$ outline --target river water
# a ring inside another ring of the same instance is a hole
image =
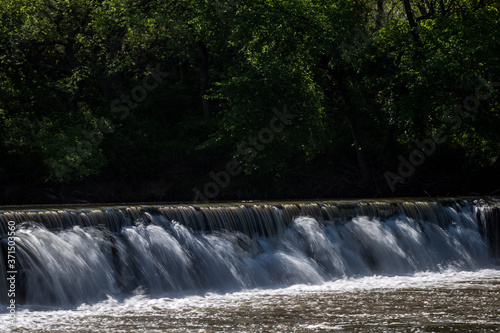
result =
[[[426,272],[405,276],[376,276],[342,279],[318,285],[297,285],[285,288],[256,289],[229,293],[209,293],[188,296],[152,297],[137,295],[122,300],[111,297],[104,301],[91,305],[84,304],[72,309],[51,309],[47,307],[24,308],[17,312],[15,325],[7,323],[8,315],[1,315],[0,330],[16,332],[325,332],[329,331],[340,332],[500,332],[500,270],[492,268],[475,271],[459,271],[448,269],[441,272]]]
[[[0,332],[322,332],[500,332],[500,268],[497,255],[498,245],[497,221],[488,209],[470,202],[420,203],[377,206],[376,214],[361,212],[352,217],[352,210],[342,222],[334,222],[334,213],[289,217],[285,208],[276,206],[208,209],[209,213],[191,208],[178,210],[183,213],[174,218],[148,209],[120,224],[114,218],[124,210],[100,211],[79,211],[50,212],[49,224],[64,225],[59,217],[66,216],[96,223],[82,226],[78,223],[62,229],[48,229],[44,223],[22,213],[16,223],[15,238],[2,238],[2,279],[0,285]],[[5,259],[11,242],[15,244],[16,298],[7,295],[11,284],[6,283],[10,268]],[[192,228],[186,211],[196,215],[195,223],[209,223],[210,230]],[[9,313],[7,305],[15,299],[16,313]],[[117,228],[103,227],[102,221],[112,221]]]

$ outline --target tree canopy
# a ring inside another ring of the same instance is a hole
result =
[[[211,182],[217,184],[217,192],[202,193],[211,200],[412,195],[462,195],[474,192],[488,194],[497,190],[500,171],[499,109],[500,65],[500,4],[492,0],[447,1],[427,0],[358,1],[336,0],[220,0],[213,1],[191,0],[168,1],[150,0],[0,0],[0,182],[4,189],[0,203],[48,202],[47,193],[62,200],[66,196],[91,201],[191,200]],[[29,191],[44,191],[44,196],[26,195]],[[234,168],[221,178],[230,163]]]

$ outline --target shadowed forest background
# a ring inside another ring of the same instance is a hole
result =
[[[397,1],[291,0],[179,1],[93,0],[0,0],[0,204],[28,204],[78,202],[185,201],[198,200],[197,189],[211,200],[328,198],[410,196],[442,196],[498,193],[500,189],[500,8],[498,1],[457,1],[411,0]],[[274,117],[285,112],[294,116],[279,124],[281,130],[268,132]],[[217,191],[205,191],[208,183],[217,183]]]

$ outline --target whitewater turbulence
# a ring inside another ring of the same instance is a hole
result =
[[[260,287],[280,287],[298,284],[319,284],[345,277],[377,275],[401,275],[423,271],[438,271],[446,269],[471,270],[484,267],[494,262],[498,229],[492,228],[487,220],[485,208],[469,201],[446,203],[402,203],[358,208],[350,205],[344,209],[337,205],[313,204],[307,209],[298,205],[289,208],[279,205],[210,208],[210,214],[198,207],[179,208],[176,216],[165,208],[142,208],[137,210],[134,216],[125,216],[121,208],[104,211],[104,215],[118,214],[122,218],[110,217],[100,221],[88,211],[66,211],[75,223],[55,231],[54,225],[65,224],[63,218],[48,225],[43,218],[37,221],[12,212],[4,213],[3,218],[9,220],[21,217],[30,223],[16,221],[17,301],[24,304],[65,306],[100,301],[110,296],[125,297],[139,293],[154,295],[184,295],[210,291],[225,292]],[[88,224],[76,223],[74,216],[86,216]],[[2,238],[2,249],[4,258],[7,238]],[[109,221],[113,221],[113,228],[109,227]],[[0,290],[2,295],[6,295],[6,290]],[[200,216],[188,216],[187,212]]]

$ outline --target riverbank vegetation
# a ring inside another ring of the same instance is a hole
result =
[[[419,0],[390,1],[304,0],[157,1],[153,0],[0,0],[0,203],[162,201],[273,199],[491,194],[500,188],[500,28],[500,6],[497,1],[485,0],[449,1]]]

